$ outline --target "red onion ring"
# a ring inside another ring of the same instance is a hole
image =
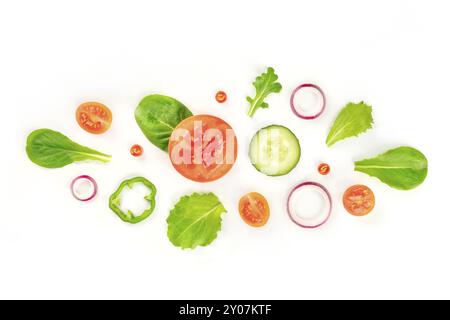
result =
[[[72,181],[72,182],[70,186],[71,188],[71,192],[74,198],[78,199],[77,200],[85,202],[90,200],[94,198],[96,196],[98,188],[96,181],[91,177],[87,175],[82,175],[77,177]],[[92,192],[88,197],[84,198],[80,198],[76,193],[74,189],[76,182],[80,180],[85,180],[89,181],[93,188]]]
[[[312,84],[302,84],[295,89],[291,95],[290,102],[291,108],[294,114],[299,117],[306,120],[310,120],[318,118],[324,111],[325,109],[326,103],[326,99],[325,95],[323,91],[319,86]],[[321,109],[317,114],[311,116],[303,115],[297,111],[296,106],[295,108],[294,100],[297,93],[299,91],[304,88],[313,88],[319,92],[322,97],[322,101],[323,101]]]
[[[320,227],[328,221],[331,215],[332,209],[332,199],[330,194],[328,190],[322,185],[318,183],[314,182],[304,182],[293,188],[288,197],[287,204],[287,208],[288,214],[290,218],[294,223],[303,228],[312,229]],[[312,225],[307,224],[299,222],[295,217],[296,215],[291,212],[290,207],[291,198],[297,190],[306,186],[312,186],[320,188],[326,195],[329,203],[329,209],[327,214],[323,220],[316,224]]]

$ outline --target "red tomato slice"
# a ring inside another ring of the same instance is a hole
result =
[[[237,157],[237,141],[236,136],[231,126],[220,118],[209,115],[196,115],[183,120],[173,131],[169,141],[169,153],[173,166],[180,174],[189,179],[198,182],[208,182],[216,180],[222,177],[230,171]]]
[[[343,203],[346,210],[351,214],[355,216],[364,216],[370,213],[373,209],[375,205],[375,197],[371,189],[366,186],[362,185],[354,185],[346,190],[343,196]]]
[[[100,134],[105,132],[109,129],[112,122],[112,113],[109,108],[102,104],[97,102],[86,102],[79,106],[76,111],[76,118],[79,125],[86,131],[95,134]]]
[[[245,195],[240,199],[239,206],[239,212],[243,220],[249,225],[255,227],[260,227],[264,226],[267,222],[269,218],[270,214],[270,209],[267,201],[264,196],[256,192],[252,192]]]

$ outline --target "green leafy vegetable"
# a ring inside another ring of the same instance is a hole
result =
[[[131,179],[125,180],[121,183],[116,191],[110,196],[109,201],[109,206],[111,210],[117,214],[119,218],[126,222],[134,224],[138,223],[149,217],[154,210],[155,206],[156,187],[150,181],[143,177],[136,177]],[[130,209],[126,212],[122,211],[120,207],[121,203],[121,199],[120,196],[125,187],[132,189],[133,185],[141,183],[147,187],[151,192],[143,198],[150,204],[148,208],[138,215],[135,215]]]
[[[212,193],[203,194],[195,193],[189,196],[183,196],[171,211],[167,219],[168,227],[168,236],[173,245],[184,249],[189,248],[193,249],[198,246],[207,246],[216,239],[218,231],[220,231],[222,222],[221,215],[227,211],[218,198]]]
[[[144,135],[156,146],[167,152],[169,139],[175,127],[183,120],[193,115],[190,110],[180,102],[170,97],[156,94],[153,94],[145,97],[139,104],[135,111],[135,118]]]
[[[349,103],[341,110],[334,123],[330,131],[326,140],[327,147],[330,147],[339,141],[350,137],[357,136],[372,128],[373,121],[372,112],[372,107],[362,102],[357,104],[353,103]]]
[[[370,159],[363,160],[355,162],[355,170],[362,172],[379,179],[383,182],[394,188],[401,190],[409,190],[414,188],[421,184],[426,179],[428,168],[428,163],[426,158],[419,150],[409,147],[399,147]]]
[[[27,140],[26,151],[28,156],[31,161],[40,166],[48,168],[60,168],[75,162],[87,160],[95,160],[103,162],[107,162],[110,160],[111,156],[102,153],[84,146],[77,144],[61,133],[48,129],[38,129],[29,134]]]
[[[279,93],[282,88],[281,84],[277,82],[278,77],[275,73],[273,68],[269,67],[266,72],[257,77],[253,84],[256,90],[256,94],[254,98],[248,96],[247,100],[250,104],[250,108],[248,112],[248,116],[252,117],[258,108],[267,108],[270,106],[264,101],[269,94],[274,93]]]

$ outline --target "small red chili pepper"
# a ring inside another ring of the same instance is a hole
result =
[[[227,94],[223,91],[218,91],[216,94],[215,98],[218,103],[224,103],[227,99]]]
[[[322,175],[326,175],[330,173],[330,167],[329,165],[325,163],[321,163],[318,168],[318,172]]]
[[[141,156],[143,153],[143,149],[140,145],[136,144],[131,147],[130,152],[132,156],[137,157]]]

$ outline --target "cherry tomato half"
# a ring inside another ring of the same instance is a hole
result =
[[[88,132],[95,134],[100,134],[105,132],[109,129],[112,122],[112,113],[109,108],[102,104],[97,102],[87,102],[82,104],[77,108],[76,113],[76,117],[77,121],[81,128]]]
[[[239,212],[242,219],[249,225],[255,227],[260,227],[264,226],[267,222],[269,218],[270,214],[270,209],[267,201],[264,196],[256,192],[252,192],[245,195],[240,199],[239,206]]]
[[[216,94],[215,98],[218,103],[224,103],[227,99],[227,94],[223,91],[218,91]]]
[[[143,153],[143,148],[138,144],[133,145],[130,149],[130,152],[132,156],[137,157],[141,156]]]
[[[180,174],[189,179],[198,182],[208,182],[216,180],[220,178],[230,171],[233,166],[237,156],[237,140],[234,132],[230,125],[221,119],[210,115],[196,115],[188,118],[179,123],[173,131],[169,141],[169,153],[173,166]]]
[[[330,172],[330,167],[329,165],[325,163],[321,163],[318,167],[318,172],[322,175],[328,175]]]
[[[366,186],[362,185],[354,185],[346,190],[343,196],[343,204],[346,210],[351,214],[355,216],[364,216],[370,213],[373,209],[375,205],[375,198],[374,194],[371,189]]]

